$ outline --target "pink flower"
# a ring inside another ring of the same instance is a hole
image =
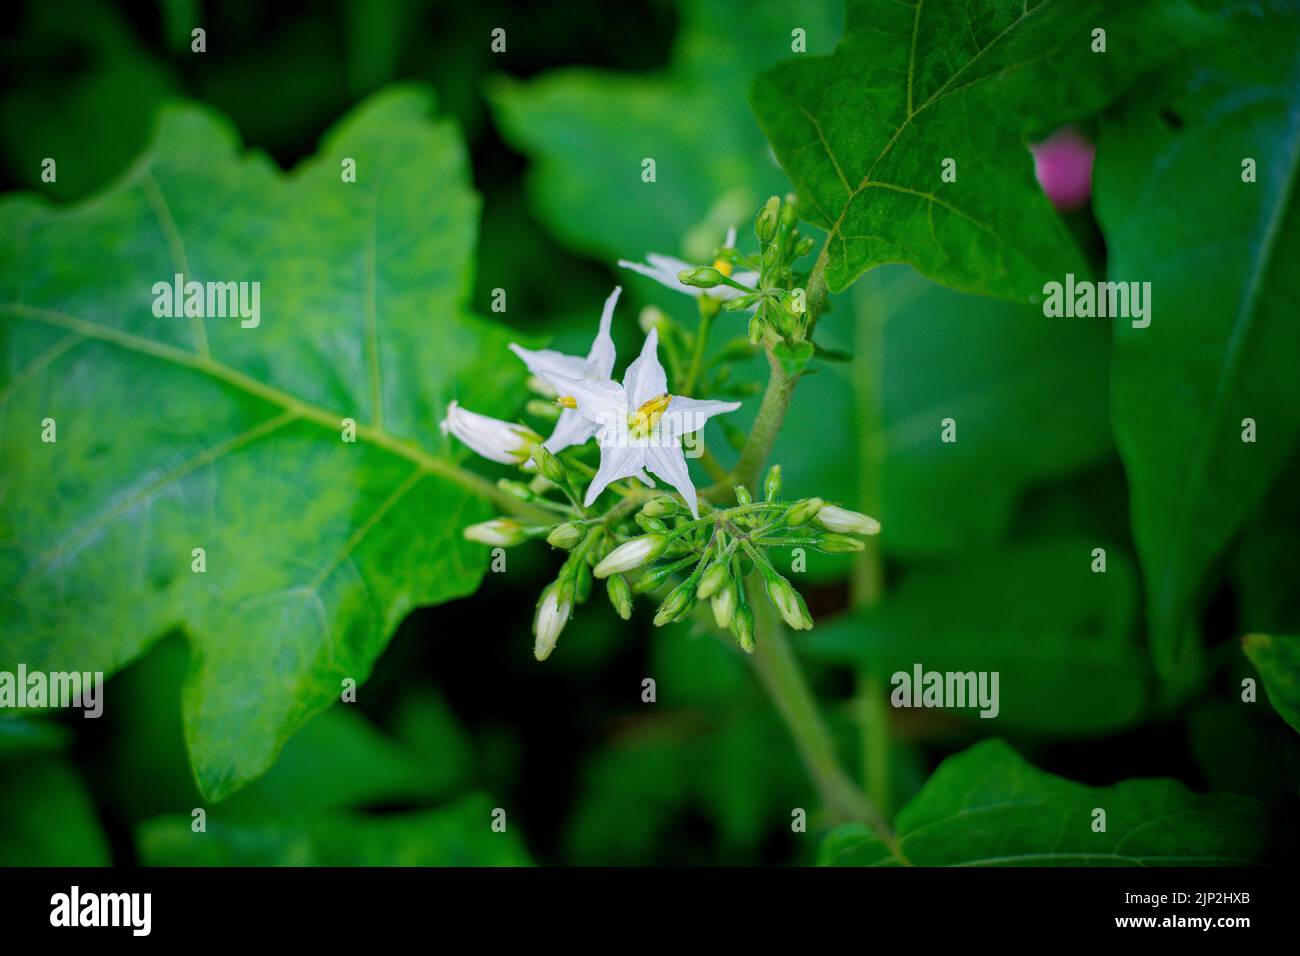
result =
[[[1073,128],[1068,126],[1062,128],[1043,141],[1030,147],[1035,160],[1036,177],[1051,202],[1060,211],[1070,211],[1086,205],[1090,196],[1091,176],[1096,147]]]

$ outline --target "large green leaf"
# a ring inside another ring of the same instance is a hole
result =
[[[1241,18],[1232,40],[1206,48],[1192,63],[1150,85],[1102,128],[1096,177],[1097,206],[1110,254],[1110,279],[1151,282],[1153,308],[1149,327],[1116,324],[1113,378],[1113,425],[1132,491],[1133,525],[1147,584],[1153,653],[1161,671],[1170,671],[1185,658],[1188,611],[1212,562],[1261,501],[1270,483],[1288,459],[1300,432],[1300,392],[1293,386],[1300,350],[1296,303],[1300,296],[1300,199],[1295,186],[1300,165],[1300,9],[1291,3],[1275,5],[1273,19]],[[1258,164],[1256,183],[1243,182],[1243,161],[1249,157]],[[1256,422],[1257,441],[1243,442],[1243,420]]]
[[[1242,639],[1245,652],[1262,676],[1271,702],[1280,715],[1295,729],[1300,733],[1300,637],[1251,634]]]
[[[269,822],[228,822],[215,817],[207,820],[205,832],[193,832],[191,817],[161,817],[137,828],[137,844],[142,864],[157,866],[527,866],[531,861],[522,841],[506,816],[506,832],[494,832],[492,803],[485,797],[471,796],[438,809],[393,815],[369,816],[354,814],[289,815]]]
[[[895,672],[911,674],[918,663],[928,672],[998,672],[999,713],[993,718],[978,718],[979,708],[943,712],[986,727],[1049,735],[1094,734],[1127,726],[1140,717],[1146,702],[1145,656],[1133,638],[1137,612],[1135,571],[1122,550],[1094,540],[1078,539],[1017,546],[905,575],[880,604],[825,623],[801,640],[809,657],[858,666],[887,684]],[[1107,546],[1107,572],[1093,574],[1091,548]]]
[[[648,250],[701,257],[710,254],[727,227],[751,220],[763,198],[784,189],[781,173],[770,161],[762,135],[744,103],[745,90],[758,71],[790,54],[793,29],[804,29],[809,50],[830,50],[838,31],[838,0],[803,2],[796,11],[780,0],[758,0],[739,6],[729,0],[692,0],[682,5],[682,24],[671,64],[661,74],[621,74],[577,68],[551,72],[522,84],[502,78],[487,91],[505,137],[535,160],[530,180],[531,201],[551,230],[570,247],[603,258],[639,258]],[[642,160],[656,160],[656,182],[641,182]]]
[[[1036,182],[1027,138],[1101,108],[1173,44],[1170,31],[1189,29],[1199,20],[1178,3],[979,0],[962,4],[889,0],[850,0],[844,39],[831,57],[798,57],[763,74],[752,89],[752,105],[784,168],[799,190],[805,217],[828,232],[826,279],[833,292],[845,288],[862,272],[886,262],[906,262],[939,282],[958,289],[1026,301],[1037,300],[1045,283],[1089,268]],[[1092,53],[1094,28],[1107,30],[1106,53]],[[956,161],[956,181],[942,181],[944,160]]]
[[[1088,323],[1066,324],[1044,317],[1040,310],[946,290],[903,267],[886,267],[865,278],[854,294],[859,353],[874,357],[881,372],[864,386],[878,389],[879,421],[868,423],[863,441],[878,443],[881,459],[879,516],[886,529],[880,541],[888,551],[904,554],[944,553],[984,546],[1005,534],[1020,495],[1034,483],[1059,478],[1105,457],[1112,447],[1107,412],[1107,337],[1105,328]],[[943,420],[955,422],[955,442],[942,441]]]
[[[1181,783],[1170,779],[1132,779],[1107,787],[1090,787],[1037,770],[1001,740],[989,740],[943,762],[917,796],[896,815],[897,853],[861,825],[845,825],[830,833],[822,847],[821,862],[828,865],[897,865],[902,860],[921,866],[1076,866],[1243,865],[1256,861],[1266,846],[1268,827],[1260,804],[1251,798],[1225,794],[1195,795]],[[1105,810],[1105,832],[1094,832],[1095,809]]]
[[[435,423],[452,397],[488,413],[508,410],[517,392],[516,364],[502,361],[503,334],[459,312],[470,285],[477,208],[459,138],[448,124],[429,121],[430,97],[415,89],[397,89],[369,100],[324,139],[319,155],[286,176],[260,155],[241,155],[233,130],[207,112],[190,106],[163,113],[154,144],[113,190],[66,210],[23,196],[0,205],[0,438],[2,519],[0,526],[0,667],[115,672],[175,624],[184,626],[194,653],[183,693],[186,736],[200,786],[216,800],[266,770],[289,735],[339,695],[345,677],[361,682],[407,610],[472,592],[481,577],[481,550],[462,541],[457,530],[486,511],[471,491],[483,483],[457,467]],[[152,286],[178,272],[200,281],[261,281],[261,322],[245,329],[238,318],[178,319],[153,316]],[[344,417],[360,422],[356,443],[341,440]],[[41,441],[42,419],[56,419],[58,442]],[[341,181],[342,159],[356,159],[357,183]],[[192,571],[194,548],[206,549],[206,572]]]

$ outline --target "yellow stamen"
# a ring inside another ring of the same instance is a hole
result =
[[[555,404],[560,407],[568,409],[577,409],[577,399],[573,396],[566,395],[564,396],[560,396],[555,399]]]
[[[732,263],[719,257],[713,264],[713,268],[720,272],[723,276],[730,277],[733,271],[733,267]]]
[[[641,437],[648,436],[671,402],[671,395],[664,393],[643,403],[628,420],[629,428],[632,434]]]

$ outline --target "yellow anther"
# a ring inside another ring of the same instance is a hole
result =
[[[720,272],[723,276],[730,277],[733,271],[733,267],[732,263],[719,257],[713,264],[713,268]]]
[[[628,420],[629,428],[632,434],[643,437],[648,435],[655,426],[671,402],[671,395],[664,393],[643,403]]]
[[[567,395],[563,396],[560,396],[555,399],[555,404],[560,407],[568,409],[575,409],[578,407],[576,398],[574,396]]]

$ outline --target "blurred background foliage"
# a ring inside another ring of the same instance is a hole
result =
[[[1156,683],[1148,666],[1124,475],[1111,440],[1106,323],[1043,323],[1040,310],[945,291],[901,265],[876,269],[840,298],[817,331],[820,346],[858,355],[858,362],[827,363],[801,385],[776,452],[788,487],[880,514],[889,597],[873,609],[848,613],[847,560],[811,561],[809,600],[820,624],[801,646],[848,754],[863,688],[920,659],[929,669],[1000,669],[1004,698],[997,730],[1040,768],[1100,787],[1130,776],[1169,776],[1290,808],[1300,784],[1300,747],[1271,708],[1234,706],[1241,676],[1254,674],[1237,641],[1246,629],[1294,633],[1300,624],[1294,577],[1296,463],[1214,576],[1199,622],[1213,665],[1183,687]],[[733,864],[813,862],[820,822],[814,814],[807,836],[790,832],[790,808],[818,806],[791,742],[735,648],[684,625],[655,630],[641,614],[625,626],[598,600],[581,611],[544,667],[531,659],[531,603],[554,569],[542,549],[520,549],[475,597],[409,615],[352,707],[334,706],[293,739],[268,775],[208,812],[208,840],[191,838],[191,810],[202,805],[186,758],[177,691],[187,666],[185,641],[173,634],[112,680],[102,720],[63,716],[0,719],[0,863],[414,863]],[[625,284],[633,309],[653,304],[685,314],[682,298],[611,266],[651,251],[703,258],[733,223],[743,230],[765,196],[789,188],[746,104],[751,78],[788,54],[791,25],[805,28],[810,53],[831,51],[843,27],[841,3],[719,0],[542,3],[385,0],[352,3],[45,0],[4,9],[0,143],[2,187],[45,191],[60,202],[88,197],[120,175],[146,142],[160,103],[177,96],[205,102],[231,118],[246,142],[288,168],[312,152],[323,131],[365,95],[399,78],[429,83],[467,138],[484,207],[474,304],[486,316],[493,288],[508,289],[509,311],[493,318],[579,349],[611,285]],[[983,721],[948,712],[890,712],[887,805],[895,809],[916,793],[937,762],[989,733]],[[1069,220],[1095,264],[1106,256],[1090,209]],[[654,191],[630,189],[627,170],[655,155],[660,175]],[[1108,548],[1106,576],[1070,573],[1097,546]],[[958,446],[935,443],[935,422],[950,415],[962,423]],[[58,183],[39,183],[40,159],[60,155]],[[862,474],[863,448],[881,449],[883,472]],[[509,834],[491,834],[486,824],[493,807],[507,811]],[[207,53],[189,53],[193,23],[207,28]],[[507,53],[490,52],[489,32],[507,28]],[[656,679],[657,703],[641,702],[644,677]],[[625,354],[638,336],[627,322],[618,342]]]

